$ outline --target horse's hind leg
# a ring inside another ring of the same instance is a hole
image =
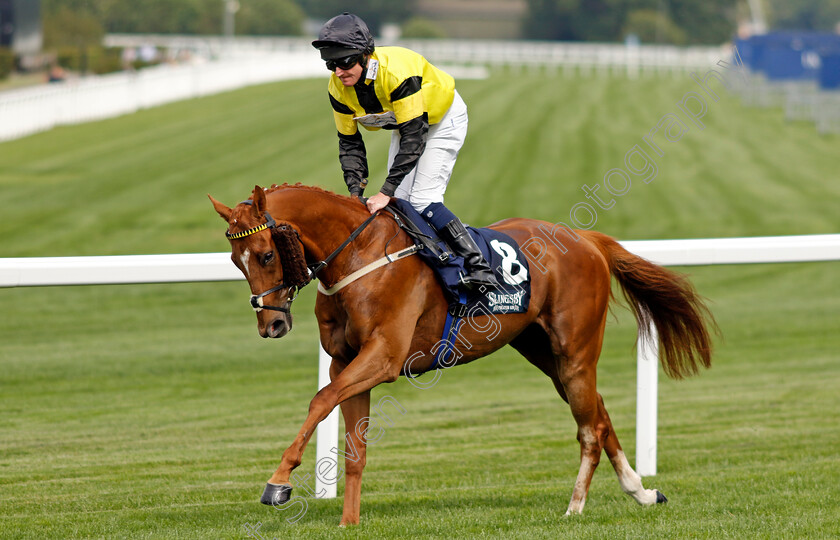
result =
[[[570,408],[578,424],[578,438],[581,448],[581,465],[567,514],[582,513],[592,476],[600,460],[601,451],[603,447],[615,470],[622,490],[633,498],[640,505],[650,505],[668,501],[658,490],[644,489],[640,477],[629,464],[619,442],[601,395],[596,391],[595,362],[585,362],[585,368],[561,370],[561,381],[569,399]],[[564,377],[563,371],[567,372]]]
[[[581,449],[581,465],[567,513],[568,514],[582,513],[592,476],[599,463],[602,449],[605,451],[616,472],[623,491],[629,495],[640,505],[650,505],[668,501],[658,490],[644,489],[640,477],[632,468],[623,452],[601,396],[595,389],[595,362],[586,362],[584,367],[577,369],[561,369],[561,382],[566,392],[573,415],[578,425],[578,438]]]
[[[608,425],[608,434],[604,448],[611,463],[616,472],[622,490],[629,495],[638,503],[642,505],[649,505],[667,502],[667,498],[657,490],[645,489],[642,484],[641,478],[630,465],[623,451],[604,405],[603,400],[599,393],[598,400],[601,417],[605,419]]]
[[[595,389],[596,375],[596,363],[594,359],[587,361],[592,355],[583,351],[559,361],[559,379],[578,427],[577,438],[580,444],[580,467],[566,515],[581,513],[585,504],[592,477],[600,461],[601,452],[608,436],[609,426],[601,417],[599,405],[599,397]],[[597,359],[597,354],[593,357]]]
[[[610,428],[608,416],[606,425],[602,420],[599,407],[600,397],[595,390],[595,378],[596,362],[600,348],[600,341],[579,351],[573,356],[567,357],[558,351],[562,350],[557,334],[552,339],[539,325],[533,325],[525,330],[511,345],[531,362],[551,378],[560,396],[569,404],[578,427],[577,437],[581,450],[580,456],[581,462],[579,473],[575,484],[571,501],[566,514],[582,512],[593,474],[600,460],[601,451],[607,438],[607,432]]]
[[[535,324],[529,327],[516,339],[509,344],[551,379],[563,400],[569,403],[578,426],[578,439],[581,445],[581,466],[567,514],[578,513],[582,511],[594,471],[600,461],[601,449],[605,450],[616,472],[623,491],[643,505],[666,502],[666,498],[659,491],[644,489],[639,475],[633,470],[623,452],[601,396],[595,389],[595,362],[587,363],[581,360],[569,359],[558,360],[551,347],[549,337],[542,328]],[[599,345],[594,353],[596,359],[601,350]],[[570,366],[578,366],[577,370]],[[591,366],[591,371],[585,366]],[[564,374],[561,380],[561,370]]]

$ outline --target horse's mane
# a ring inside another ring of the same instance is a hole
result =
[[[358,199],[348,195],[341,195],[320,187],[298,183],[292,184],[285,183],[281,184],[273,184],[264,190],[266,195],[277,193],[278,194],[286,191],[293,192],[298,192],[303,191],[323,195],[336,202],[340,203],[349,210],[357,213],[366,214],[364,206],[358,204]],[[253,198],[253,191],[250,197]]]
[[[288,285],[301,287],[310,281],[309,272],[301,246],[298,234],[290,223],[278,219],[276,228],[272,229],[272,236],[283,266],[284,282]],[[298,183],[292,184],[284,183],[279,185],[273,184],[264,190],[266,196],[292,190],[296,192],[304,191],[326,196],[332,200],[341,203],[349,210],[367,214],[365,207],[354,202],[352,197],[340,195],[322,188]],[[250,198],[253,199],[253,190]]]
[[[352,197],[341,195],[323,188],[317,186],[307,185],[298,182],[294,184],[285,183],[281,184],[273,184],[269,187],[265,188],[265,193],[266,195],[281,191],[290,190],[308,191],[322,194],[339,199],[350,200]]]
[[[316,186],[306,185],[298,182],[294,184],[285,183],[281,184],[273,184],[265,190],[266,194],[285,189],[297,189],[318,192],[340,197],[338,194]]]

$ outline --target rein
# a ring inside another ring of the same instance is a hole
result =
[[[367,219],[351,233],[349,237],[323,260],[313,265],[307,265],[308,276],[297,278],[294,283],[285,283],[286,276],[292,272],[287,272],[287,268],[284,263],[284,282],[257,295],[250,295],[250,305],[257,313],[264,309],[290,313],[291,303],[296,299],[300,289],[315,279],[320,272],[368,227],[380,212],[376,212]],[[225,235],[229,240],[240,239],[266,230],[270,231],[278,251],[294,250],[290,242],[283,242],[288,249],[284,250],[277,243],[278,237],[287,237],[293,232],[296,240],[300,245],[300,234],[289,224],[278,225],[272,216],[266,211],[264,214],[266,218],[266,222],[250,229],[232,234],[226,231]],[[287,298],[285,306],[264,305],[263,298],[284,288],[294,292],[294,297]],[[241,204],[253,205],[253,200],[245,200]],[[297,246],[299,250],[302,258],[302,250]]]
[[[314,269],[310,268],[311,273],[310,280],[316,278],[318,273],[324,268],[344,249],[353,241],[357,238],[362,231],[368,226],[379,213],[378,211],[373,214],[351,233],[349,237],[325,259],[314,265]]]

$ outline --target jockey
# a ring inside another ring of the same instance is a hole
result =
[[[456,90],[453,77],[431,64],[419,53],[400,47],[374,47],[374,40],[366,24],[355,15],[346,12],[327,21],[313,44],[332,73],[328,88],[339,140],[339,159],[350,195],[361,197],[367,182],[368,170],[365,146],[358,125],[370,130],[386,129],[392,131],[388,162],[389,173],[380,191],[365,201],[371,214],[385,207],[392,196],[407,200],[441,236],[458,255],[464,258],[469,275],[464,278],[464,284],[474,287],[482,285],[497,287],[498,282],[479,248],[462,223],[442,202],[457,156],[466,136],[468,122],[467,107]]]

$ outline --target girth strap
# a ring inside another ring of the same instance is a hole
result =
[[[444,368],[452,366],[445,364],[452,360],[447,358],[450,353],[454,355],[455,344],[460,328],[460,321],[466,315],[467,309],[467,294],[462,290],[459,295],[459,300],[448,309],[442,337],[443,345],[435,356],[434,361],[428,371],[438,369],[444,363]]]

